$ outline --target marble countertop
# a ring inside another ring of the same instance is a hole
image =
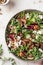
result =
[[[11,54],[12,53],[9,54],[7,46],[5,40],[5,30],[8,23],[12,16],[13,16],[17,13],[23,10],[28,9],[33,9],[43,11],[43,2],[38,2],[38,0],[36,0],[36,3],[35,0],[10,0],[10,1],[7,5],[3,6],[0,5],[1,11],[0,12],[2,12],[2,15],[0,15],[0,44],[4,45],[3,46],[4,53],[2,54],[6,57],[11,57],[15,58],[17,65],[25,65],[23,64],[28,65],[41,65],[41,61],[43,61],[43,60],[35,62],[24,61],[20,59],[19,59]],[[8,64],[7,63],[7,65],[8,65]],[[43,65],[43,64],[42,63],[42,65]],[[42,0],[42,1],[43,1],[43,0]]]

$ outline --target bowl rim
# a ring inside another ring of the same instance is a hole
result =
[[[41,13],[43,16],[43,12],[39,10],[35,9],[24,9],[26,10],[21,10],[21,11],[12,16],[7,24],[5,31],[5,43],[6,41],[6,33],[7,27],[10,22],[10,21],[13,17],[16,18],[18,14],[19,14],[24,11],[29,12],[33,12],[31,11]],[[33,62],[37,62],[43,59],[43,58],[41,58],[37,60],[26,60],[19,57],[13,53],[11,53],[12,55],[21,60],[26,61]],[[10,50],[9,47],[8,49]],[[7,43],[5,44],[7,45]],[[9,46],[7,46],[7,47],[8,47]]]

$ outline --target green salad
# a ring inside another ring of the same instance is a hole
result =
[[[37,60],[43,58],[43,15],[39,13],[34,11],[30,12],[27,12],[24,11],[20,12],[17,16],[12,18],[7,26],[6,31],[6,41],[9,48],[12,53],[22,59],[27,60]]]

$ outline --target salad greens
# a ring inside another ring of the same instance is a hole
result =
[[[38,50],[39,49],[35,47],[33,48],[31,53],[32,53],[35,59],[36,60],[40,58],[41,58],[41,54],[43,54]]]
[[[2,65],[4,65],[7,61],[11,62],[11,65],[16,65],[16,63],[14,59],[12,58],[10,58],[2,57],[3,50],[2,47],[2,43],[0,46],[0,58],[2,61]]]
[[[16,63],[14,59],[10,57],[8,58],[4,57],[0,57],[0,58],[2,61],[2,65],[3,65],[7,62],[9,61],[11,64],[12,65],[16,65]]]
[[[40,14],[36,13],[32,12],[34,13],[30,13],[30,16],[27,20],[27,25],[29,25],[36,22],[36,23],[40,24],[41,23],[41,19],[37,16]]]
[[[43,30],[43,24],[40,24],[40,28],[42,28]]]
[[[0,56],[3,52],[2,45],[0,45]]]
[[[25,15],[25,11],[24,11],[20,13],[18,17],[23,18]]]
[[[13,17],[8,24],[6,31],[7,31],[6,34],[6,41],[9,48],[11,52],[12,53],[17,56],[25,60],[37,60],[43,57],[42,55],[43,53],[42,54],[43,50],[43,15],[40,14],[40,13],[32,11],[33,12],[29,12],[23,11],[19,13],[18,16],[15,17],[17,18]],[[8,31],[9,31],[9,32],[8,33]],[[33,34],[33,32],[34,32],[34,33]],[[39,49],[40,49],[40,50],[39,51]]]
[[[43,35],[41,35],[39,34],[37,38],[36,40],[35,38],[36,42],[40,42],[38,43],[43,42]]]

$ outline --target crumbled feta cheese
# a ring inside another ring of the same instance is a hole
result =
[[[9,41],[8,47],[11,47],[11,41]]]
[[[25,14],[26,17],[26,19],[29,18],[29,13]]]
[[[36,39],[38,39],[38,35],[36,35]]]
[[[39,51],[43,53],[43,50],[39,48]]]
[[[18,43],[19,42],[14,42],[14,44],[17,48],[19,46]]]
[[[39,18],[42,19],[43,17],[42,15],[39,15]]]
[[[8,47],[11,47],[11,44],[9,42]]]
[[[14,42],[14,44],[17,48],[18,47],[21,45],[21,40],[18,42]]]
[[[38,31],[33,31],[34,34],[38,33],[36,32]]]
[[[43,29],[41,29],[37,31],[33,31],[34,34],[43,34]]]
[[[19,36],[17,36],[17,40],[20,40],[22,38]]]
[[[27,25],[24,26],[27,28]]]
[[[38,31],[37,34],[43,34],[43,29],[42,29]]]
[[[21,40],[18,42],[19,46],[21,45]]]
[[[32,39],[33,42],[36,40]]]
[[[38,31],[37,34],[41,34],[41,31]]]

